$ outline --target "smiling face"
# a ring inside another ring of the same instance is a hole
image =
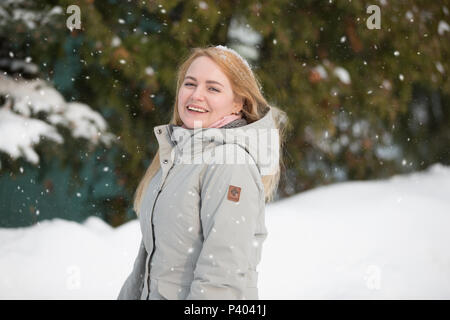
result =
[[[194,129],[194,121],[201,121],[201,127],[206,128],[213,123],[232,113],[239,112],[242,108],[242,100],[234,94],[230,83],[227,77],[216,63],[208,57],[202,56],[195,59],[189,67],[178,93],[178,112],[182,121],[187,128]],[[208,111],[203,113],[189,110],[189,105]]]

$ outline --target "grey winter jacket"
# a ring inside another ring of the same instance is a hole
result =
[[[142,199],[139,218],[142,234],[142,241],[132,270],[121,289],[118,299],[202,299],[258,299],[257,281],[258,277],[257,266],[260,262],[262,245],[267,236],[265,221],[265,202],[262,175],[271,174],[278,170],[279,152],[279,136],[275,125],[272,108],[268,108],[262,118],[252,123],[236,128],[211,128],[187,129],[171,124],[156,126],[154,130],[159,146],[161,167],[150,182]]]

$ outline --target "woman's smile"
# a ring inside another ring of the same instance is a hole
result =
[[[206,108],[192,104],[191,104],[187,106],[186,109],[187,110],[189,114],[195,114],[199,115],[201,114],[205,114],[209,112]]]

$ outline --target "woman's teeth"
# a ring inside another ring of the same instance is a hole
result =
[[[192,107],[189,106],[188,108],[187,106],[188,110],[189,110],[197,112],[204,113],[209,112],[198,108]]]

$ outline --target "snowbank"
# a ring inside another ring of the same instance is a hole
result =
[[[258,268],[260,299],[450,299],[450,168],[437,164],[425,171],[378,181],[348,182],[318,188],[266,206],[266,220],[269,236],[264,244],[262,260]],[[139,226],[136,220],[114,229],[97,218],[92,217],[82,224],[56,219],[29,228],[11,229],[0,229],[0,299],[115,299],[123,282],[131,270],[141,237]]]

